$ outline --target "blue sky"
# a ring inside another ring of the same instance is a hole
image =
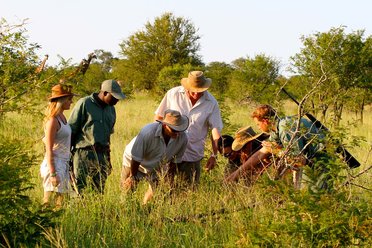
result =
[[[327,32],[333,27],[346,26],[347,33],[364,28],[366,37],[372,34],[372,0],[314,0],[310,1],[292,0],[191,0],[186,1],[154,0],[59,0],[0,0],[0,17],[11,23],[17,23],[28,17],[28,23],[25,27],[28,31],[29,40],[41,45],[40,55],[49,54],[48,65],[55,65],[59,62],[57,54],[66,59],[71,58],[73,63],[78,63],[91,52],[96,49],[102,49],[112,52],[114,56],[118,56],[119,43],[134,33],[142,29],[148,21],[153,22],[155,18],[166,12],[171,12],[175,15],[191,20],[201,37],[200,41],[201,47],[200,53],[205,63],[216,61],[229,63],[234,60],[241,57],[253,57],[258,54],[264,54],[280,60],[284,71],[289,62],[289,57],[300,51],[302,44],[300,39],[302,35],[308,36],[317,32]]]

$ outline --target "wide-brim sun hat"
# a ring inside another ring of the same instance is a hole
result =
[[[181,85],[187,90],[193,92],[202,92],[207,90],[210,86],[212,82],[212,79],[208,78],[205,77],[202,71],[192,71],[191,73],[190,71],[187,78],[182,78],[181,81]]]
[[[247,127],[240,128],[236,133],[235,136],[234,141],[232,145],[232,150],[234,151],[238,151],[243,148],[244,145],[251,141],[256,140],[262,141],[268,138],[268,134],[262,132],[258,134],[256,133],[255,132],[251,126],[247,126]]]
[[[181,115],[179,111],[169,109],[165,111],[164,119],[160,120],[157,120],[158,122],[163,123],[170,127],[172,129],[179,132],[185,131],[188,128],[189,124],[189,119],[187,116],[183,115]]]
[[[108,80],[106,80],[101,83],[101,91],[105,91],[110,93],[113,97],[119,100],[121,100],[125,98],[126,97],[122,91],[120,86],[118,82],[116,80],[110,79]]]
[[[58,84],[54,86],[53,85],[51,92],[52,90],[52,93],[50,97],[48,97],[48,100],[51,101],[62,97],[71,96],[76,96],[76,94],[72,93],[72,86],[64,84]]]

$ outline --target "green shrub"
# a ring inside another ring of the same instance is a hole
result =
[[[29,196],[29,190],[33,188],[30,182],[30,175],[29,168],[34,160],[33,156],[28,154],[28,151],[24,148],[26,145],[19,141],[14,141],[7,139],[1,135],[0,140],[0,203],[0,246],[15,247],[24,246],[28,247],[37,244],[43,237],[42,233],[45,227],[50,227],[54,226],[52,219],[52,212],[48,210],[43,211],[40,204],[34,203]]]

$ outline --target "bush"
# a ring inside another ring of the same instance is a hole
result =
[[[10,140],[0,135],[0,203],[0,246],[14,247],[25,246],[33,246],[43,239],[43,230],[47,227],[52,227],[55,225],[52,220],[52,212],[49,210],[42,210],[41,205],[32,201],[29,196],[29,191],[34,186],[29,182],[30,176],[29,168],[33,161],[35,161],[34,156],[28,154],[27,148],[25,149],[26,145],[19,141]]]

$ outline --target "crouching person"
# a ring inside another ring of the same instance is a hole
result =
[[[228,159],[228,163],[225,170],[225,176],[229,176],[229,175],[236,170],[243,164],[257,151],[262,148],[262,142],[269,137],[267,134],[262,132],[257,135],[251,126],[247,126],[239,129],[236,133],[234,138],[228,135],[222,135],[222,139],[219,140],[218,144],[218,148],[220,152],[224,157]],[[245,178],[247,185],[251,185],[264,171],[271,163],[270,159],[266,159],[255,165],[250,172]]]
[[[321,131],[317,129],[313,123],[304,118],[298,119],[299,118],[289,116],[282,118],[278,116],[276,110],[269,105],[261,105],[252,113],[252,117],[257,126],[260,130],[270,135],[268,141],[262,141],[262,147],[256,152],[240,167],[225,178],[226,183],[236,181],[241,177],[248,175],[253,171],[257,164],[266,159],[272,154],[276,154],[279,156],[286,156],[291,163],[289,167],[293,169],[294,185],[297,189],[301,188],[302,173],[304,165],[309,165],[319,176],[314,183],[318,189],[327,189],[326,167],[320,164],[316,167],[312,166],[315,161],[323,161],[327,159],[326,153],[322,151],[323,147],[322,140],[324,136]],[[278,174],[282,174],[285,170],[279,167]],[[288,153],[284,155],[281,153]]]
[[[142,128],[138,135],[126,146],[123,157],[123,164],[121,176],[121,188],[126,191],[135,188],[138,181],[144,178],[149,182],[149,188],[144,197],[143,203],[146,204],[152,197],[158,181],[158,177],[157,173],[163,169],[163,165],[169,163],[169,170],[175,169],[177,163],[182,162],[182,157],[185,151],[188,140],[185,131],[188,127],[189,123],[188,117],[179,113],[178,111],[167,109],[165,113],[164,119],[153,123],[148,124]]]

